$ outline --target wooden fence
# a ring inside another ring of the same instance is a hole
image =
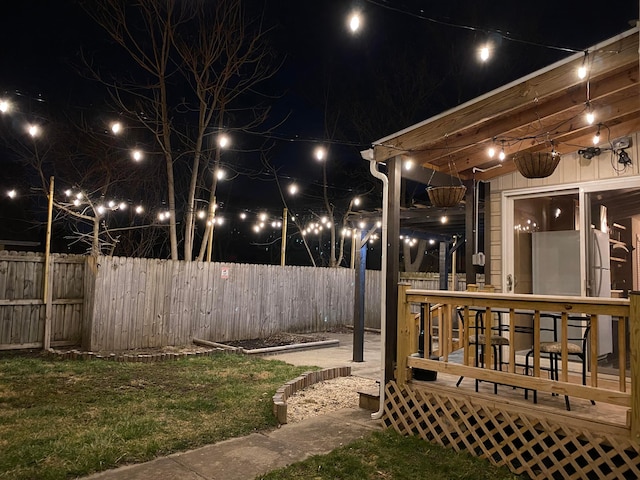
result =
[[[13,349],[40,348],[43,344],[46,304],[43,297],[43,289],[44,255],[35,253],[23,253],[0,251],[0,350]],[[50,303],[51,319],[51,344],[55,346],[80,344],[81,339],[83,296],[83,284],[85,257],[76,255],[65,255],[53,254],[51,258],[52,283]]]
[[[265,336],[278,331],[303,332],[317,332],[350,322],[353,315],[353,296],[354,270],[304,267],[186,262],[182,261],[136,259],[113,257],[87,258],[87,300],[85,304],[88,335],[83,339],[84,347],[93,350],[117,350],[187,344],[194,338],[216,341],[224,341]]]
[[[195,337],[215,341],[234,340],[264,336],[277,331],[300,332],[319,332],[353,322],[354,270],[304,267],[190,262],[149,259],[53,255],[51,280],[52,346],[81,345],[92,350],[121,350],[188,344]],[[43,300],[43,284],[44,258],[41,254],[0,251],[0,349],[39,348],[43,343],[46,304]],[[380,271],[366,271],[365,327],[380,329],[380,296],[382,277]],[[438,273],[401,274],[402,281],[409,281],[414,288],[438,288]],[[464,289],[463,277],[457,277],[458,287]]]

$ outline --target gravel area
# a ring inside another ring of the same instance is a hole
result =
[[[358,391],[365,390],[375,390],[378,386],[375,380],[354,376],[340,377],[334,379],[317,383],[297,392],[287,399],[287,423],[295,423],[307,418],[346,408],[359,408],[359,402]]]

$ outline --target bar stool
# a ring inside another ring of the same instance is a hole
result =
[[[567,354],[576,356],[580,359],[582,366],[582,385],[586,385],[587,349],[587,343],[591,325],[589,317],[575,316],[569,316],[567,320],[568,329],[569,333],[567,339]],[[559,339],[557,322],[562,318],[555,314],[541,314],[541,318],[551,318],[553,322],[552,328],[541,328],[541,331],[551,331],[553,334],[553,341],[541,342],[539,350],[541,356],[544,355],[549,359],[549,375],[552,380],[559,381],[559,360],[561,360],[562,350],[562,343]],[[529,375],[529,360],[534,353],[533,348],[526,354],[525,361],[525,375]],[[571,411],[569,397],[565,394],[565,405],[567,411]],[[537,404],[537,390],[533,390],[533,402]],[[576,329],[582,330],[582,334],[578,335],[572,334]],[[525,389],[525,399],[528,399],[528,389]],[[591,404],[595,405],[595,401],[591,400]]]
[[[474,334],[468,336],[469,345],[475,346],[475,353],[474,366],[477,367],[484,365],[486,340],[485,334],[479,332],[484,331],[484,311],[477,311],[475,316],[476,320],[474,327],[468,327],[474,329]],[[495,370],[502,370],[503,357],[502,356],[502,347],[510,345],[509,339],[499,334],[492,334],[490,338],[490,345],[493,351],[494,367]],[[458,310],[458,315],[462,324],[464,324],[464,316],[461,310]],[[465,376],[460,376],[455,386],[459,386]],[[475,379],[475,391],[478,392],[479,379]],[[494,393],[497,394],[497,383],[494,383]]]

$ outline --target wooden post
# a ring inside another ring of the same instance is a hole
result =
[[[407,357],[415,351],[412,339],[416,336],[413,333],[414,327],[409,306],[406,296],[406,292],[410,288],[410,284],[401,283],[398,287],[397,334],[397,339],[396,380],[401,389],[411,377],[411,373],[407,365]]]
[[[288,213],[288,209],[285,207],[283,211],[282,228],[281,254],[281,266],[285,266],[286,262],[286,255],[287,233]]]
[[[207,262],[211,262],[212,255],[213,241],[213,234],[215,223],[215,214],[216,198],[214,195],[213,199],[213,203],[210,207],[209,221],[210,223],[209,228],[209,232],[207,250]]]
[[[357,243],[358,245],[360,236],[357,229],[352,230],[351,247],[350,269],[355,269],[356,267]]]
[[[640,292],[634,291],[629,294],[630,302],[629,331],[630,337],[628,348],[631,359],[630,367],[631,389],[631,419],[630,423],[631,435],[631,440],[640,443]]]
[[[46,237],[45,248],[43,284],[43,300],[45,307],[45,318],[43,338],[43,349],[49,351],[51,339],[52,291],[51,287],[52,275],[52,270],[50,264],[50,249],[52,225],[53,196],[54,192],[54,177],[50,176],[50,183],[48,205],[48,215]]]

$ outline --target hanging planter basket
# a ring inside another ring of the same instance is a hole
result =
[[[560,160],[560,155],[554,155],[548,152],[541,152],[533,153],[523,152],[514,156],[513,159],[517,169],[525,178],[544,178],[550,176],[555,170]]]
[[[430,200],[433,206],[444,208],[455,206],[461,202],[466,192],[466,187],[462,185],[457,186],[452,186],[430,187],[426,189]]]

